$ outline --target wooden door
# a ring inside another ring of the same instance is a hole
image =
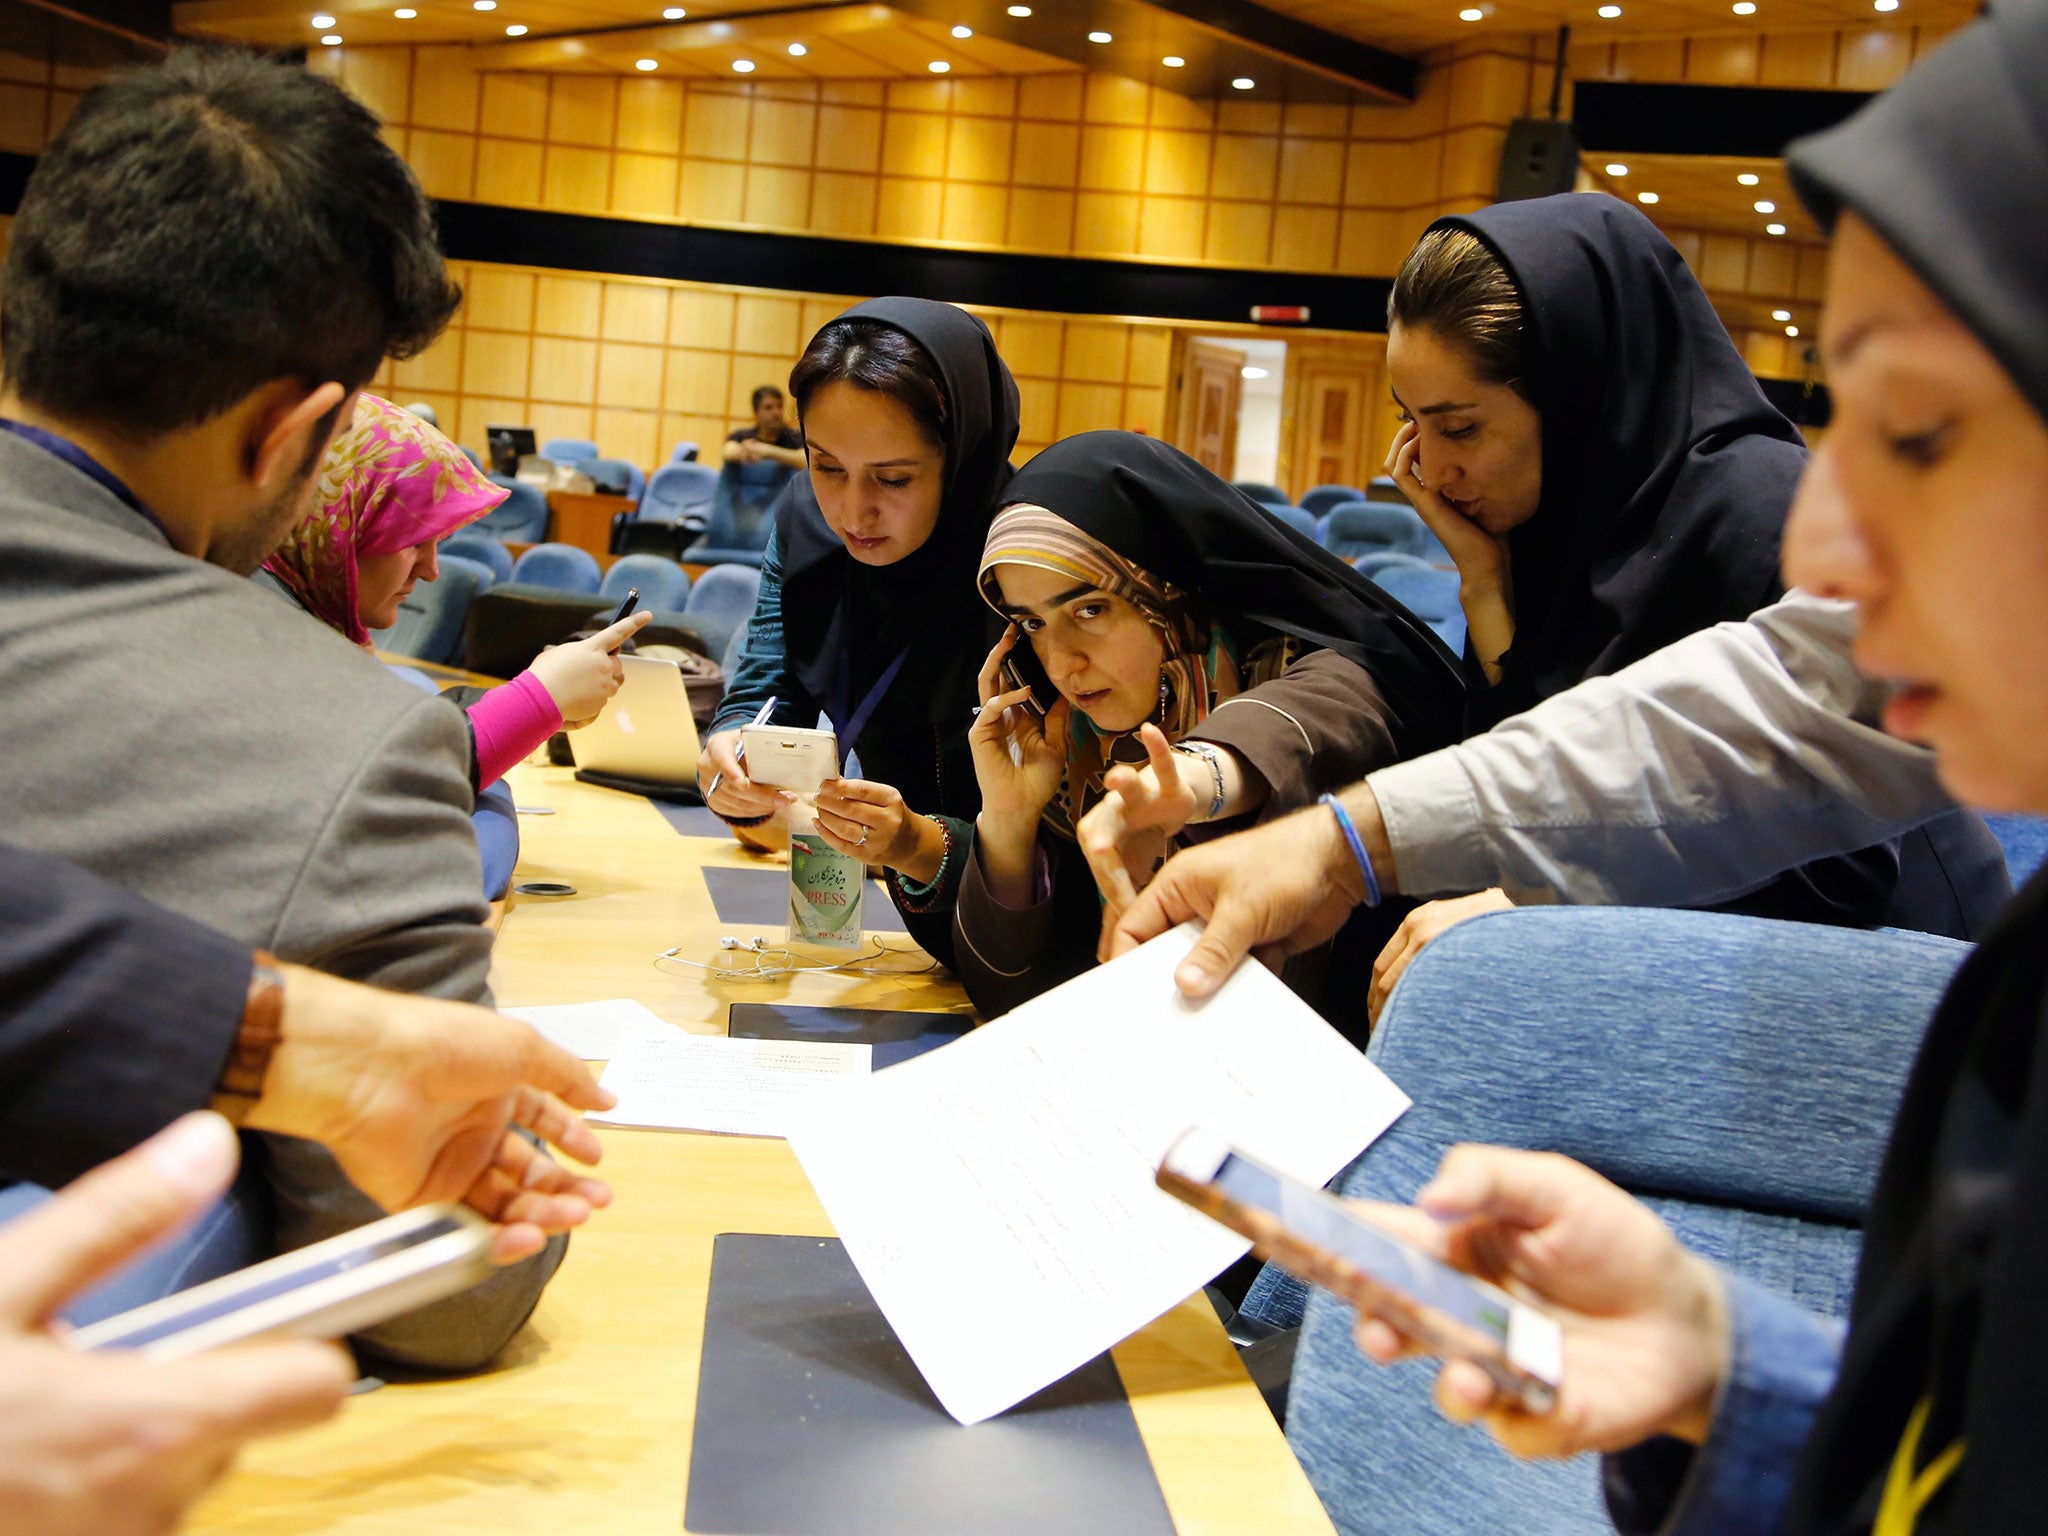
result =
[[[1226,481],[1234,477],[1243,370],[1247,355],[1235,349],[1191,339],[1187,341],[1180,379],[1180,398],[1173,443]]]
[[[1363,338],[1358,342],[1318,342],[1290,345],[1286,419],[1292,425],[1286,441],[1286,472],[1296,496],[1318,484],[1343,484],[1362,487],[1378,473],[1391,436],[1391,409],[1385,398],[1383,341]]]

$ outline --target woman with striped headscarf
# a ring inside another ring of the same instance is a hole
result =
[[[979,676],[981,706],[969,736],[983,802],[954,913],[955,966],[980,1011],[994,1016],[1092,965],[1104,916],[1120,913],[1172,845],[1309,805],[1353,774],[1456,739],[1466,700],[1456,660],[1424,625],[1336,557],[1288,528],[1177,449],[1133,432],[1085,433],[1046,450],[1013,479],[984,545],[978,577],[982,597],[1010,622]],[[1289,977],[1340,1022],[1356,1010],[1317,996],[1316,964]]]

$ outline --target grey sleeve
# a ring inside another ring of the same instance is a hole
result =
[[[365,757],[351,786],[338,800],[287,902],[278,927],[295,959],[341,976],[397,990],[487,1003],[491,944],[466,766],[467,721],[458,707],[424,694]],[[418,1369],[464,1371],[486,1366],[522,1327],[566,1250],[566,1237],[556,1237],[539,1255],[495,1271],[479,1286],[354,1335],[352,1343],[380,1358]],[[384,1213],[347,1181],[327,1150],[307,1140],[265,1135],[280,1250],[293,1250],[355,1228]]]
[[[339,796],[283,907],[271,948],[334,975],[395,990],[487,1003],[491,944],[467,768],[469,747],[466,715],[445,699],[423,694],[366,756],[348,790]]]
[[[1591,680],[1460,745],[1369,776],[1385,820],[1402,894],[1427,897],[1502,886],[1519,902],[1668,905],[1706,903],[1744,893],[1794,865],[1896,836],[1954,804],[1937,782],[1932,752],[1889,737],[1874,725],[1884,691],[1857,674],[1851,656],[1856,620],[1853,606],[1796,592],[1748,619],[1697,633],[1610,677]]]

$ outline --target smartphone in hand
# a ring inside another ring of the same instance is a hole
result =
[[[1462,1273],[1322,1191],[1309,1188],[1252,1160],[1207,1131],[1190,1130],[1169,1149],[1155,1176],[1159,1187],[1252,1241],[1256,1254],[1335,1294],[1434,1355],[1470,1361],[1488,1372],[1499,1389],[1534,1414],[1549,1413],[1556,1405],[1562,1360],[1562,1331],[1556,1319],[1496,1287]]]
[[[629,589],[625,597],[607,625],[616,624],[630,615],[636,610],[640,596],[638,587]]]

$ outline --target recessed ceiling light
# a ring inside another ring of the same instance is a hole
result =
[[[1775,213],[1777,207],[1773,201],[1765,200],[1758,200],[1753,205],[1754,211],[1760,214],[1768,214]]]
[[[1241,368],[1241,377],[1248,380],[1260,380],[1269,377],[1269,371],[1264,368],[1252,365],[1247,365]]]
[[[1108,31],[1090,31],[1087,35],[1090,43],[1105,44],[1112,42],[1114,37]]]
[[[525,24],[513,24],[506,27],[506,35],[514,37],[526,35],[529,29]]]
[[[497,0],[472,0],[473,9],[482,12],[486,12],[496,9]]]
[[[343,38],[337,34],[330,34],[323,36],[320,40],[324,46],[340,46],[343,42]]]
[[[1781,223],[1771,223],[1766,226],[1766,232],[1773,236],[1784,236],[1787,232],[1787,226]]]
[[[393,14],[397,19],[408,20],[416,18],[418,11],[409,7],[396,9]]]
[[[1900,5],[1900,0],[1873,0],[1874,9],[1880,12],[1885,13],[1896,11]]]
[[[1755,186],[1759,184],[1760,178],[1756,173],[1740,173],[1737,177],[1738,184],[1744,186]]]
[[[951,30],[951,35],[957,39],[965,39],[973,37],[973,28],[962,24],[954,26]]]
[[[1599,7],[1597,14],[1604,19],[1613,19],[1618,18],[1623,14],[1621,6],[1609,4]]]
[[[930,72],[936,74],[944,74],[950,71],[951,65],[948,61],[939,60],[930,62],[927,67]]]
[[[1785,309],[1776,309],[1772,311],[1772,320],[1780,322],[1789,322],[1792,317],[1790,311]]]
[[[1755,14],[1757,7],[1753,0],[1737,0],[1732,7],[1733,13],[1740,16],[1747,16]]]
[[[1240,90],[1250,90],[1255,87],[1256,81],[1250,77],[1236,77],[1231,82],[1232,88]]]
[[[685,19],[687,12],[684,7],[668,7],[663,10],[662,15],[664,20],[675,21]]]
[[[1785,328],[1785,333],[1787,337],[1796,337],[1800,334],[1799,329],[1796,325],[1787,325]]]
[[[733,66],[734,72],[745,73],[752,73],[756,67],[754,61],[747,59],[739,59],[734,61]]]
[[[333,28],[336,24],[336,19],[331,15],[322,13],[313,16],[310,23],[313,28],[320,31],[325,31]]]
[[[1628,176],[1628,167],[1624,164],[1615,162],[1605,165],[1604,170],[1606,175],[1619,178]]]
[[[805,57],[809,53],[806,45],[800,42],[793,42],[788,45],[788,53],[793,57]]]
[[[1637,199],[1641,204],[1652,205],[1659,203],[1659,194],[1653,191],[1645,191],[1637,194]]]
[[[1477,22],[1484,19],[1484,12],[1476,7],[1464,8],[1458,13],[1461,20],[1468,22]]]
[[[1032,8],[1027,5],[1011,5],[1007,9],[1009,15],[1018,18],[1026,18],[1032,15]]]
[[[1186,62],[1183,57],[1175,55],[1169,55],[1162,58],[1162,63],[1165,67],[1174,68],[1184,67]]]
[[[653,58],[641,58],[635,61],[635,68],[643,72],[651,72],[658,68],[658,62]]]

